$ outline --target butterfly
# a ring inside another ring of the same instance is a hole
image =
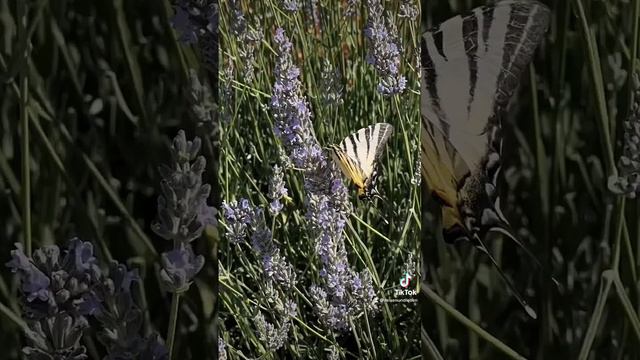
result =
[[[386,143],[393,132],[393,126],[387,123],[376,123],[360,130],[350,135],[339,144],[330,145],[329,149],[334,160],[338,164],[342,171],[355,185],[357,189],[357,194],[359,199],[369,199],[375,196],[379,196],[375,186],[377,175],[377,163]]]
[[[509,103],[519,84],[519,78],[530,62],[536,48],[540,44],[547,29],[550,17],[550,9],[536,1],[509,0],[499,2],[494,5],[476,8],[467,15],[453,17],[423,34],[421,58],[422,75],[421,84],[421,154],[422,172],[432,196],[440,204],[444,239],[449,243],[463,240],[470,241],[489,257],[511,290],[530,316],[535,318],[536,314],[517,293],[485,246],[483,240],[488,233],[501,233],[512,239],[536,259],[514,236],[507,220],[501,210],[498,189],[502,149],[501,123]]]

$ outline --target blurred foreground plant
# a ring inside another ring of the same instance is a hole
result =
[[[167,352],[161,339],[156,333],[146,337],[139,335],[143,319],[141,310],[131,295],[131,285],[140,280],[136,271],[129,271],[125,265],[112,262],[108,271],[103,271],[97,264],[91,243],[74,238],[70,240],[67,248],[61,251],[57,245],[46,246],[34,251],[32,258],[26,256],[21,244],[16,243],[16,249],[11,252],[12,259],[6,265],[19,276],[24,317],[29,327],[25,331],[29,345],[22,349],[28,359],[88,359],[85,347],[80,342],[89,326],[88,318],[93,317],[101,324],[97,337],[107,350],[106,359],[167,359]]]

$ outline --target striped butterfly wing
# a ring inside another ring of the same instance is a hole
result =
[[[358,188],[358,196],[362,198],[367,198],[372,195],[372,191],[375,191],[375,182],[377,175],[377,161],[383,150],[385,145],[393,131],[393,126],[387,123],[378,123],[361,129],[344,139],[340,144],[331,146],[332,154],[335,160],[339,165],[344,174],[351,179]]]
[[[520,76],[530,61],[535,49],[542,39],[549,22],[549,8],[535,1],[509,0],[500,2],[493,6],[476,8],[469,15],[453,17],[423,35],[421,59],[422,71],[421,98],[422,128],[423,172],[431,191],[445,205],[448,218],[443,218],[445,238],[449,241],[464,239],[475,241],[490,231],[500,231],[512,237],[508,230],[508,223],[501,212],[496,187],[499,173],[502,142],[500,134],[500,121],[510,100],[518,86]],[[430,144],[435,136],[448,146]],[[441,146],[447,151],[435,152],[432,148]],[[447,166],[439,165],[434,171],[434,164],[449,162]],[[455,184],[455,195],[450,187]],[[447,181],[436,180],[449,177]],[[428,174],[435,171],[441,174]]]
[[[453,17],[423,35],[421,59],[422,72],[421,95],[421,121],[422,171],[432,195],[439,201],[442,207],[443,234],[446,241],[468,240],[487,255],[505,281],[514,296],[532,318],[536,318],[536,313],[521,297],[484,244],[483,239],[488,232],[500,232],[511,238],[530,254],[511,232],[507,221],[500,209],[500,199],[496,188],[500,171],[502,140],[500,135],[501,119],[511,98],[518,87],[520,76],[530,61],[548,26],[550,12],[548,8],[536,1],[509,0],[499,2],[493,6],[476,8],[469,15]]]

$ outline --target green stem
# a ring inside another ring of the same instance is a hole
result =
[[[595,35],[592,29],[589,25],[582,0],[574,0],[575,8],[582,34],[586,43],[588,64],[595,97],[595,103],[596,109],[599,115],[601,136],[600,137],[603,142],[604,154],[604,158],[607,170],[607,175],[616,175],[617,171],[614,159],[613,146],[611,142],[610,126],[606,102],[603,77],[599,57],[597,44],[595,40]]]
[[[423,282],[421,291],[432,301],[450,315],[460,322],[470,330],[474,332],[502,352],[512,358],[525,360],[526,358],[515,351],[465,316],[439,296],[425,284]]]
[[[425,357],[435,360],[445,360],[440,353],[439,353],[435,344],[431,339],[426,331],[423,326],[421,329],[421,337],[423,350],[422,351],[423,356],[428,355]]]
[[[6,306],[2,303],[0,303],[0,313],[4,315],[13,322],[21,328],[23,329],[27,329],[27,325],[26,324],[19,315],[15,314],[10,308]]]
[[[587,360],[597,332],[611,287],[613,280],[611,273],[614,270],[608,270],[602,273],[602,280],[600,285],[600,289],[594,310],[578,356],[578,360]]]
[[[170,315],[169,325],[168,327],[167,334],[168,358],[170,360],[172,359],[177,321],[179,306],[179,302],[181,293],[175,291],[172,296]]]
[[[20,113],[20,120],[22,135],[21,164],[22,162],[22,184],[23,224],[25,249],[27,256],[31,256],[32,244],[31,217],[30,198],[31,200],[30,185],[30,155],[29,122],[28,113],[29,97],[28,68],[27,64],[23,64],[20,74],[20,98],[21,102]],[[18,2],[19,30],[20,37],[22,41],[28,41],[27,26],[26,27],[27,18],[26,5],[22,2]],[[27,44],[24,49],[24,59],[28,59],[29,46]]]

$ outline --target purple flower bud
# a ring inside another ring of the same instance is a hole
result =
[[[162,284],[170,292],[183,291],[188,287],[192,279],[202,268],[204,264],[204,257],[201,255],[196,256],[189,244],[184,244],[179,248],[163,253],[161,257],[161,262],[163,267],[160,273]]]

